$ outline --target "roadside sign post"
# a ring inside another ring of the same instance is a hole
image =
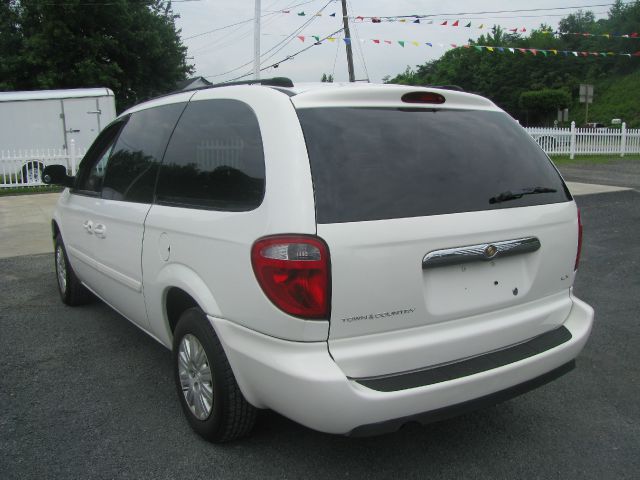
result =
[[[581,84],[579,92],[580,98],[580,103],[585,103],[585,124],[589,123],[588,122],[588,114],[589,104],[593,103],[594,89],[593,85],[589,84]]]

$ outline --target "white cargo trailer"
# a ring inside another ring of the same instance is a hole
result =
[[[4,157],[13,159],[8,173],[4,164],[4,175],[21,173],[21,183],[39,183],[39,173],[47,162],[46,155],[40,152],[58,152],[57,155],[71,154],[72,145],[77,152],[86,150],[101,130],[116,117],[114,93],[109,88],[88,88],[81,89],[0,92],[0,153]]]

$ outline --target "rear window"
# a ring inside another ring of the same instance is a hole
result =
[[[318,223],[336,223],[423,216],[518,207],[563,202],[571,198],[559,175],[546,156],[529,135],[506,114],[501,112],[479,111],[371,108],[341,108],[299,109],[298,113],[307,144],[314,186]],[[547,193],[528,194],[511,200],[494,201],[500,194],[509,191],[514,193],[541,186]]]

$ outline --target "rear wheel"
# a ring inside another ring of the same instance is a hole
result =
[[[54,253],[56,274],[59,293],[61,298],[64,303],[70,306],[75,306],[88,303],[93,298],[91,293],[82,284],[76,276],[69,262],[61,236],[57,235],[54,243],[55,249]]]
[[[22,175],[23,183],[30,185],[39,184],[42,180],[42,173],[44,169],[44,165],[37,161],[29,162],[22,167]]]
[[[182,314],[175,330],[173,344],[174,376],[178,395],[184,412],[192,428],[205,439],[217,443],[227,442],[247,435],[254,426],[257,410],[246,401],[239,388],[220,342],[204,313],[198,308],[190,308]]]

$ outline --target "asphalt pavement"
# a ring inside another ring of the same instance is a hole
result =
[[[596,323],[590,341],[578,359],[576,370],[548,385],[500,405],[425,427],[411,426],[391,435],[360,439],[322,434],[306,429],[273,412],[262,412],[252,437],[223,446],[206,443],[191,431],[181,412],[172,379],[170,353],[101,302],[78,308],[65,307],[58,298],[51,255],[34,255],[0,259],[0,473],[1,479],[98,478],[170,479],[191,478],[457,478],[632,479],[640,473],[640,321],[640,193],[634,190],[578,197],[585,229],[584,250],[575,293],[596,308]]]

